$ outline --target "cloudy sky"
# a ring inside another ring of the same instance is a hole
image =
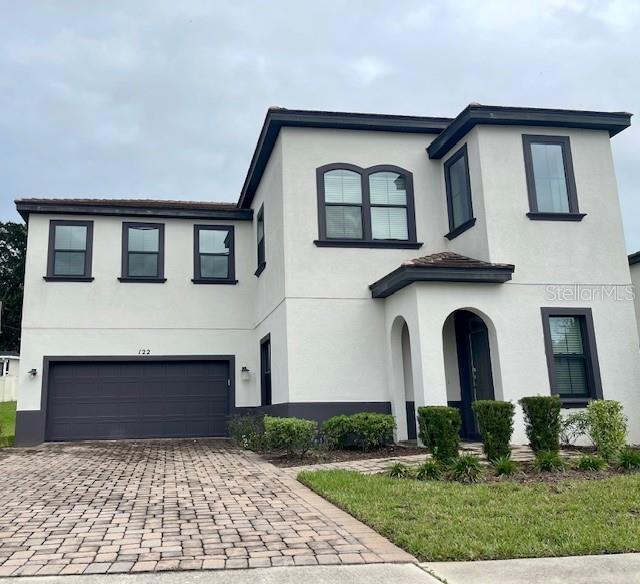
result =
[[[640,3],[577,0],[522,2],[394,0],[303,1],[125,0],[0,0],[0,219],[17,219],[12,200],[18,196],[80,196],[174,198],[236,201],[266,109],[271,105],[300,108],[423,115],[455,116],[470,101],[492,104],[640,112]],[[640,116],[632,127],[612,140],[629,252],[640,248]]]

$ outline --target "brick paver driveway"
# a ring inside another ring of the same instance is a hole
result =
[[[30,450],[11,449],[0,452],[0,575],[116,573],[184,569],[211,569],[415,560],[379,535],[319,497],[253,453],[237,450],[224,440],[137,441],[49,444]]]

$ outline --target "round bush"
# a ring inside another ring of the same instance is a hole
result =
[[[298,455],[303,456],[312,445],[317,431],[317,422],[293,417],[278,417],[264,416],[265,439],[266,443],[270,448],[286,450],[288,455]]]
[[[533,396],[521,398],[520,402],[524,412],[527,435],[531,449],[535,452],[543,451],[558,452],[559,447],[561,424],[561,399],[557,396]]]

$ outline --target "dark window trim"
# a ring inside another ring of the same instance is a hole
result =
[[[266,251],[265,246],[266,234],[264,218],[264,202],[261,206],[257,215],[256,230],[257,260],[257,268],[254,274],[258,278],[266,267]],[[262,239],[259,238],[259,223],[262,223]]]
[[[474,216],[471,187],[467,144],[466,143],[444,162],[444,172],[448,219],[449,231],[445,236],[447,239],[451,240],[475,225],[476,220]],[[459,225],[455,225],[453,213],[453,207],[449,169],[454,164],[462,158],[464,158],[466,183],[468,195],[468,206],[471,218]]]
[[[313,242],[320,247],[352,247],[414,249],[421,247],[422,243],[417,242],[413,180],[413,175],[410,171],[395,165],[383,164],[364,168],[348,163],[331,163],[317,168],[316,173],[317,206],[318,218],[318,239]],[[324,174],[332,170],[347,170],[360,174],[361,184],[362,200],[361,204],[334,204],[325,202]],[[332,205],[357,207],[361,208],[363,236],[361,239],[329,238],[326,234],[326,219],[325,208]],[[396,172],[405,178],[407,198],[406,205],[388,205],[370,204],[370,193],[369,176],[379,172]],[[407,212],[407,223],[408,239],[404,240],[388,239],[373,239],[371,220],[371,207],[390,207],[405,208]]]
[[[558,395],[555,379],[555,363],[552,345],[549,318],[556,316],[575,316],[584,318],[585,348],[585,356],[587,360],[587,379],[589,390],[589,395],[585,397],[561,397],[564,407],[583,407],[590,401],[594,399],[603,399],[603,394],[592,313],[592,308],[542,307],[541,311],[544,341],[551,394]]]
[[[43,278],[47,281],[74,282],[93,282],[92,271],[93,228],[93,221],[59,220],[50,220],[49,225],[48,258],[47,256],[47,273]],[[87,229],[86,234],[85,259],[84,272],[82,276],[62,275],[58,276],[54,274],[55,240],[55,230],[57,226],[83,226]]]
[[[122,222],[122,246],[121,277],[117,279],[121,282],[144,283],[163,283],[167,281],[164,275],[164,224],[160,223],[136,222]],[[157,228],[159,231],[158,258],[158,275],[150,277],[132,276],[128,276],[128,258],[129,254],[128,245],[128,229],[131,227],[146,227]]]
[[[526,181],[530,212],[526,214],[530,219],[537,220],[580,221],[586,215],[579,212],[576,185],[571,152],[570,140],[569,136],[557,136],[522,134]],[[557,213],[545,211],[539,211],[538,206],[531,149],[531,144],[548,144],[561,146],[563,157],[563,162],[568,198],[569,212],[561,212]]]
[[[237,284],[235,277],[235,230],[233,225],[217,225],[195,224],[194,227],[194,276],[191,281],[195,284]],[[204,254],[207,255],[227,255],[228,261],[228,276],[224,278],[203,277],[201,274],[201,268],[199,242],[199,235],[200,231],[225,231],[229,232],[228,238],[229,254]]]
[[[261,394],[261,405],[264,406],[272,405],[273,401],[271,371],[272,373],[271,352],[272,350],[270,332],[260,340],[260,372]],[[269,343],[269,369],[268,373],[269,377],[269,386],[267,389],[266,377],[266,373],[264,369],[264,346]]]

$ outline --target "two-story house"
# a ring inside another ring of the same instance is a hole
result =
[[[474,399],[516,400],[527,395],[558,393],[567,408],[582,407],[591,399],[620,399],[631,421],[632,441],[640,442],[640,355],[610,142],[610,138],[630,125],[630,114],[469,105],[455,119],[269,109],[237,204],[169,201],[22,199],[16,203],[29,228],[16,441],[21,445],[60,440],[156,437],[225,436],[228,415],[250,411],[318,419],[358,411],[392,412],[396,419],[398,440],[416,437],[415,408],[425,404],[451,404],[461,409],[466,438],[477,435],[471,405]],[[513,441],[526,441],[519,407]]]

